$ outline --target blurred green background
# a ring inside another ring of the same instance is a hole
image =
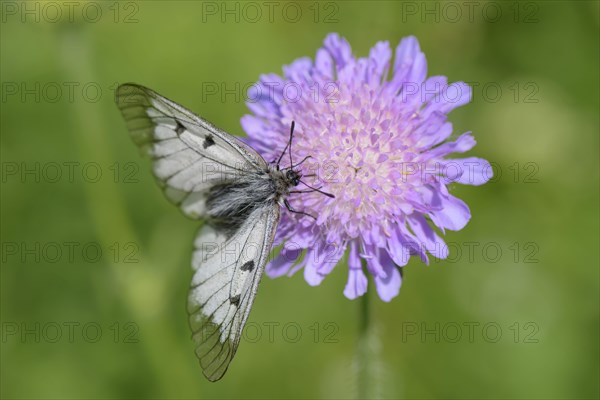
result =
[[[449,115],[457,134],[472,129],[479,144],[469,153],[495,162],[496,178],[482,187],[453,186],[452,191],[470,205],[474,217],[463,231],[447,233],[452,259],[425,266],[415,259],[407,266],[401,294],[388,305],[377,299],[370,281],[373,327],[371,396],[393,398],[599,398],[599,200],[599,83],[598,2],[413,2],[375,1],[268,3],[166,1],[74,3],[2,2],[1,45],[1,150],[2,164],[1,225],[1,398],[356,398],[355,346],[357,341],[359,302],[347,300],[342,293],[348,272],[342,264],[318,287],[308,287],[300,273],[292,278],[264,279],[248,323],[250,327],[225,378],[216,384],[205,381],[193,352],[185,308],[190,271],[191,244],[199,222],[188,220],[164,199],[128,134],[112,98],[117,83],[133,81],[150,87],[197,112],[231,133],[243,134],[238,120],[247,111],[240,88],[302,56],[313,56],[328,32],[338,32],[349,40],[356,55],[365,56],[376,41],[389,40],[393,48],[404,35],[416,34],[428,59],[429,73],[475,83],[473,102]],[[220,87],[217,95],[205,92],[214,82]],[[236,93],[223,96],[220,84]]]

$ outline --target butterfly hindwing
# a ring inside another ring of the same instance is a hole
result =
[[[188,300],[188,309],[193,336],[196,346],[196,354],[206,377],[212,381],[220,379],[226,371],[228,366],[236,351],[257,290],[271,247],[279,219],[279,205],[273,204],[255,210],[234,235],[230,237],[205,224],[196,238],[192,264],[195,270]]]

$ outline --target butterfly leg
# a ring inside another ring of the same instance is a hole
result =
[[[293,193],[311,193],[315,191],[314,189],[308,189],[306,190],[299,190],[289,191],[288,193],[292,194]],[[320,189],[319,187],[318,189]]]
[[[295,210],[290,204],[286,198],[284,201],[284,205],[285,205],[288,211],[299,214],[308,216],[316,220],[316,217],[310,214],[300,211]]]
[[[313,157],[311,155],[307,155],[303,160],[298,163],[294,165],[291,165],[285,169],[291,169],[295,168],[299,166],[307,160]]]

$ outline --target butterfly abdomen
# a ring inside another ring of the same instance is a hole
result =
[[[239,228],[257,208],[264,207],[270,202],[274,201],[275,194],[277,189],[275,183],[267,173],[257,173],[245,176],[243,180],[239,179],[221,182],[215,185],[209,190],[206,201],[206,208],[210,223],[218,230],[223,232],[229,236],[234,234]]]

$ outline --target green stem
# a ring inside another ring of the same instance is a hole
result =
[[[370,393],[369,389],[370,377],[370,350],[369,345],[370,339],[369,337],[371,333],[370,322],[369,291],[359,298],[359,324],[357,350],[357,370],[358,376],[357,383],[358,389],[357,391],[359,399],[366,399]]]

